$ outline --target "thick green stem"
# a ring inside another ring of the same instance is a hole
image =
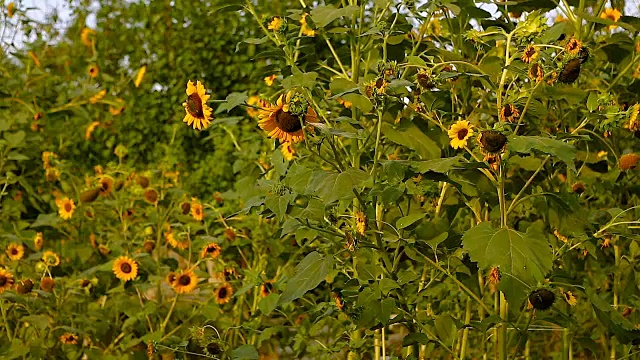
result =
[[[469,327],[467,327],[471,320],[471,298],[468,297],[466,303],[464,323],[465,327],[463,331],[462,339],[460,347],[460,360],[465,359],[467,347],[469,332]]]
[[[501,360],[506,360],[508,355],[507,340],[507,317],[508,313],[507,302],[503,292],[500,292],[500,316],[502,321],[499,327],[498,338],[498,342],[499,354],[498,358]]]

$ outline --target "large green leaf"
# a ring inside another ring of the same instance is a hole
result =
[[[350,16],[359,10],[359,7],[354,5],[341,8],[336,8],[333,6],[327,5],[325,6],[319,6],[315,8],[311,11],[311,17],[314,23],[318,28],[322,28],[326,26],[333,21],[341,17],[346,16]]]
[[[462,239],[463,246],[469,253],[472,260],[477,262],[481,268],[486,268],[498,266],[502,274],[501,287],[509,301],[515,302],[517,307],[526,295],[528,289],[534,286],[545,278],[546,273],[551,270],[553,257],[551,249],[544,235],[533,227],[528,228],[527,234],[506,228],[495,229],[490,222],[483,222],[465,232]],[[509,288],[504,287],[509,284]]]
[[[440,157],[441,151],[436,142],[423,133],[417,126],[411,123],[405,123],[396,128],[387,123],[382,123],[382,132],[390,141],[407,147],[415,151],[424,159],[436,159]]]
[[[632,322],[622,316],[619,312],[612,308],[610,304],[601,297],[592,289],[588,288],[587,293],[589,300],[593,306],[594,311],[598,319],[621,343],[626,344],[631,342],[640,340],[640,330],[637,329]]]
[[[231,351],[231,360],[244,360],[257,359],[260,357],[259,354],[253,345],[245,344]]]
[[[444,158],[422,161],[415,161],[411,162],[411,168],[420,173],[424,173],[430,171],[441,173],[446,173],[453,169],[457,169],[461,168],[460,164],[463,159],[461,156],[456,156],[454,157]]]
[[[279,304],[290,302],[303,296],[308,291],[313,289],[319,285],[333,268],[334,261],[332,257],[325,257],[314,251],[309,254],[296,266],[294,275],[287,283],[287,285],[279,301]]]
[[[348,200],[354,197],[353,189],[358,186],[361,186],[370,176],[364,171],[353,169],[349,169],[341,173],[334,173],[323,171],[316,171],[311,175],[306,191],[306,195],[314,195],[328,203],[338,200]]]
[[[575,147],[562,141],[538,136],[518,136],[509,139],[508,148],[511,151],[529,154],[534,149],[553,156],[566,163],[570,168],[574,168],[573,160],[575,159],[576,153]]]
[[[228,112],[238,106],[244,104],[248,97],[246,92],[236,92],[228,95],[223,103],[220,104],[215,113],[221,113],[223,110]]]

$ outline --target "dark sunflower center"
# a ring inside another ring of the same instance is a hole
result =
[[[121,264],[120,268],[123,273],[127,274],[131,273],[132,269],[132,266],[128,263],[124,263],[122,264]]]
[[[284,111],[280,109],[277,112],[275,118],[277,124],[280,129],[288,133],[293,133],[302,129],[299,117],[290,113]]]
[[[227,289],[223,287],[219,290],[218,295],[220,299],[225,299],[227,297],[228,293]]]
[[[217,250],[215,246],[211,246],[207,248],[207,252],[210,253],[212,253],[216,251]]]
[[[459,140],[464,140],[468,133],[469,132],[468,129],[465,128],[458,131],[457,136]]]
[[[491,153],[499,152],[504,146],[507,141],[506,136],[496,131],[487,131],[482,134],[480,141],[484,149],[485,150]]]
[[[181,206],[183,214],[188,214],[191,208],[191,205],[188,203],[183,203]]]
[[[274,286],[270,283],[265,283],[264,285],[264,289],[265,293],[270,293],[273,287]]]
[[[72,211],[72,207],[70,203],[68,203],[68,202],[64,204],[64,208],[66,212],[70,212]]]
[[[531,57],[535,54],[535,48],[531,47],[532,48],[527,49],[525,56],[530,58]]]
[[[0,275],[0,287],[3,287],[7,282],[7,277],[3,275]]]
[[[187,106],[187,111],[193,116],[197,118],[204,118],[204,114],[202,101],[200,97],[197,93],[192,93],[194,94],[189,95],[186,102]]]
[[[13,255],[18,255],[19,252],[18,251],[16,248],[13,248],[10,251],[12,256]]]
[[[186,286],[190,284],[191,283],[191,279],[190,276],[186,275],[183,275],[178,279],[178,283],[183,286]]]
[[[197,206],[194,210],[196,215],[200,215],[201,213],[201,209],[198,207]]]
[[[108,191],[110,189],[110,185],[108,181],[103,181],[101,184],[101,190],[104,192]]]
[[[512,115],[512,110],[510,105],[506,105],[503,109],[504,109],[504,113],[505,117],[508,117]]]

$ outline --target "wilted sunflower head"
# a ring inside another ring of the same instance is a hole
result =
[[[149,188],[151,189],[145,189],[144,196],[145,200],[151,204],[156,204],[158,201],[158,196],[159,198],[158,192],[154,189]]]
[[[424,90],[430,90],[436,87],[436,84],[431,74],[428,70],[424,69],[420,69],[416,75],[416,81],[419,87]]]
[[[22,294],[22,295],[30,293],[32,290],[34,285],[32,280],[30,279],[26,279],[21,281],[16,284],[16,291],[18,294]]]
[[[563,83],[570,84],[576,81],[580,74],[582,61],[578,58],[573,58],[566,63],[558,76],[558,80]]]
[[[488,130],[481,133],[478,140],[481,145],[482,150],[487,153],[494,154],[499,153],[503,151],[506,145],[507,141],[507,137],[501,133],[497,131],[493,130]]]
[[[521,57],[521,60],[526,63],[530,63],[537,58],[537,57],[539,53],[538,49],[532,44],[531,44],[527,46],[527,47],[524,51]]]
[[[40,288],[44,291],[49,292],[51,292],[55,286],[55,281],[53,278],[49,277],[45,277],[41,280],[40,284]]]
[[[274,281],[272,280],[267,280],[262,284],[260,288],[260,292],[261,296],[265,297],[272,293],[274,285]]]
[[[500,117],[502,121],[505,121],[512,122],[520,116],[519,110],[512,104],[506,104],[501,108],[500,113]]]
[[[201,252],[201,258],[203,258],[210,257],[215,259],[216,258],[220,255],[221,251],[221,246],[216,243],[212,242],[204,246],[204,247]]]
[[[571,55],[575,55],[579,53],[582,47],[582,45],[580,41],[573,37],[566,43],[565,48],[566,52],[570,54]]]
[[[205,103],[210,99],[210,95],[206,95],[206,90],[203,84],[198,80],[195,86],[190,79],[187,84],[186,95],[187,93],[187,100],[182,104],[186,112],[183,122],[184,122],[198,130],[206,129],[210,125],[213,110]]]
[[[112,193],[112,192],[114,188],[114,179],[108,176],[102,176],[99,181],[100,185],[100,195],[103,196],[107,196]]]
[[[102,188],[93,188],[95,189],[90,189],[86,190],[80,194],[79,199],[81,202],[86,203],[91,203],[95,201],[98,197],[100,195],[101,189]]]
[[[62,335],[59,338],[62,344],[69,345],[74,345],[78,343],[78,339],[79,339],[77,335],[72,333],[66,333]]]
[[[540,310],[544,310],[548,309],[552,306],[555,301],[555,294],[551,291],[547,289],[541,288],[543,289],[538,289],[534,291],[530,294],[528,298],[530,307],[536,309]]]
[[[619,159],[619,168],[622,170],[631,170],[636,169],[637,165],[640,160],[640,155],[638,155],[634,153],[623,154]]]
[[[544,77],[544,73],[543,68],[539,63],[535,63],[530,66],[528,73],[528,77],[532,80],[534,80],[538,82],[542,81]]]

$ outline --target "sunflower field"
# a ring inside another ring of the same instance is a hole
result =
[[[0,359],[10,359],[622,359],[640,358],[640,105],[640,7],[624,0],[538,0],[476,3],[468,0],[67,0],[57,9],[50,1],[0,0]]]

